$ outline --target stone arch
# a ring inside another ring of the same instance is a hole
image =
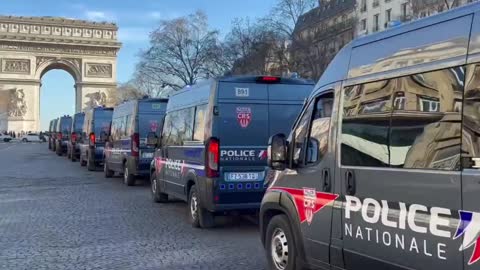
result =
[[[118,26],[111,23],[101,23],[52,17],[24,17],[0,16],[0,132],[6,130],[19,131],[40,130],[40,98],[39,94],[42,76],[51,69],[61,69],[71,74],[75,82],[75,105],[77,113],[89,107],[101,104],[111,106],[115,100],[117,54],[121,46],[117,39]]]
[[[76,83],[82,81],[81,64],[81,59],[66,59],[51,57],[37,57],[36,62],[35,80],[41,80],[43,76],[49,71],[55,69],[60,69],[65,71],[71,75]]]

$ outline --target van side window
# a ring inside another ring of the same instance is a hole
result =
[[[465,81],[466,84],[465,89],[463,109],[463,117],[462,148],[463,158],[469,162],[464,162],[464,168],[478,168],[480,162],[479,157],[480,159],[480,64],[473,64],[468,66]]]
[[[328,142],[330,126],[330,121],[332,112],[333,104],[333,94],[328,94],[316,100],[315,107],[313,113],[312,121],[310,129],[310,134],[307,147],[306,158],[306,164],[314,164],[320,161],[328,150]]]
[[[308,131],[308,127],[312,116],[312,112],[314,107],[313,101],[304,111],[294,131],[295,139],[295,143],[292,149],[293,153],[293,163],[297,166],[301,166],[305,165],[305,145]]]
[[[135,133],[132,130],[132,115],[127,115],[125,118],[125,136]]]
[[[193,141],[197,141],[202,142],[204,141],[205,125],[205,120],[207,109],[207,104],[203,105],[201,105],[196,107],[194,129]]]
[[[402,168],[415,169],[460,170],[461,126],[461,105],[463,101],[463,95],[465,71],[464,67],[457,67],[447,69],[402,77],[379,82],[384,85],[379,91],[371,91],[369,84],[348,87],[344,89],[344,108],[343,112],[341,156],[342,165]]]
[[[452,68],[404,77],[398,79],[398,90],[403,90],[405,107],[401,109],[394,109],[391,122],[390,141],[390,163],[392,167],[420,169],[455,170],[460,170],[461,130],[461,114],[457,107],[458,101],[463,102],[464,79],[465,67]]]
[[[186,141],[191,141],[193,136],[194,112],[194,107],[171,112],[168,114],[165,120],[165,126],[163,134],[163,142],[165,146],[178,146],[182,145]]]
[[[389,127],[392,105],[391,101],[394,87],[395,89],[396,80],[385,80],[382,81],[353,86],[345,87],[343,95],[343,116],[341,142],[341,159],[343,165],[358,166],[389,167],[388,139]]]

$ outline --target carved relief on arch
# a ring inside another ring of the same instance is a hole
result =
[[[28,59],[2,59],[1,64],[1,72],[6,73],[31,74],[30,73],[30,60]]]
[[[62,58],[43,56],[41,56],[36,58],[36,67],[37,69],[43,64],[47,62],[62,61],[62,60],[68,62],[74,66],[80,71],[81,71],[81,59],[77,58]]]
[[[27,111],[27,106],[25,98],[25,94],[23,89],[15,88],[9,90],[10,92],[10,97],[8,107],[8,115],[9,117],[18,118],[22,118],[26,115]]]
[[[58,63],[62,63],[67,64],[76,69],[76,70],[72,71],[77,74],[78,78],[82,72],[82,59],[78,58],[65,58],[59,57],[43,56],[40,56],[36,57],[36,68],[37,72],[44,64],[49,63],[53,63],[51,64]]]

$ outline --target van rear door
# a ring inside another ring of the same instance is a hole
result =
[[[246,83],[220,82],[218,88],[218,116],[214,116],[215,127],[214,134],[219,134],[221,163],[224,170],[232,171],[245,170],[253,170],[262,171],[264,166],[266,166],[266,146],[269,137],[268,88],[267,84]],[[252,166],[260,166],[260,168],[252,168]],[[248,167],[248,169],[241,167]]]
[[[154,146],[147,146],[147,138],[149,133],[154,132],[159,138],[163,125],[163,123],[166,110],[166,102],[150,101],[140,101],[138,105],[138,128],[141,153],[141,157],[149,159],[153,158]]]

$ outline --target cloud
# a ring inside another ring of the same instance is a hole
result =
[[[144,27],[120,27],[119,30],[118,37],[121,42],[146,42],[149,40],[149,36],[152,31],[150,28]]]
[[[85,11],[84,12],[84,18],[85,16],[88,20],[97,21],[112,21],[116,18],[112,14],[101,11],[91,10],[87,10]]]
[[[162,18],[162,13],[158,11],[153,11],[148,14],[148,15],[151,19],[158,20]]]

